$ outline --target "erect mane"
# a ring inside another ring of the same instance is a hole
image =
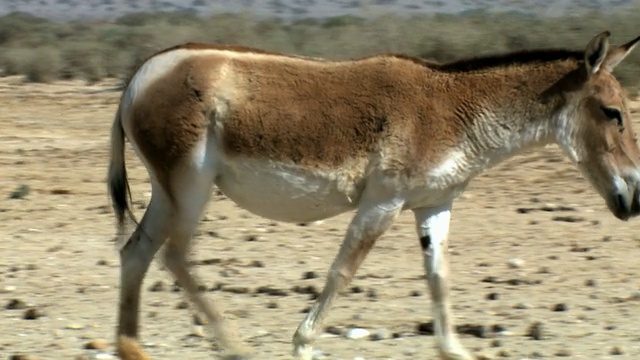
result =
[[[535,50],[526,50],[513,52],[502,54],[494,54],[483,56],[457,60],[445,63],[439,63],[427,60],[399,54],[391,54],[393,56],[415,62],[421,64],[430,68],[446,72],[466,72],[483,70],[518,65],[522,65],[548,62],[564,60],[573,60],[577,62],[584,60],[584,52],[564,49],[539,49]]]

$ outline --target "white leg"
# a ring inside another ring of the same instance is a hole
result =
[[[441,358],[449,360],[468,360],[474,358],[461,345],[456,335],[454,328],[449,297],[449,287],[448,283],[449,269],[447,254],[447,240],[449,228],[451,209],[451,201],[441,207],[414,209],[418,235],[422,247],[425,269],[432,302],[432,309],[436,342]]]
[[[312,360],[312,343],[316,335],[316,332],[337,294],[349,284],[356,271],[374,244],[375,240],[386,231],[400,212],[403,204],[402,200],[395,199],[380,201],[375,194],[368,197],[365,193],[359,208],[348,229],[340,249],[330,269],[325,286],[320,296],[298,328],[293,338],[294,352],[294,358],[301,360]],[[374,191],[367,191],[368,194],[377,193]]]
[[[164,254],[165,263],[170,271],[199,311],[206,315],[208,322],[208,327],[213,330],[214,337],[227,354],[222,359],[235,360],[248,359],[250,351],[243,343],[233,322],[224,318],[220,305],[207,301],[198,289],[198,283],[195,276],[191,273],[187,259],[193,234],[198,226],[203,211],[209,201],[215,173],[209,168],[193,168],[184,169],[180,180],[176,181],[177,185],[175,193],[178,205],[174,212],[169,237]]]

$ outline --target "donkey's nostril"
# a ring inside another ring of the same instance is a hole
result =
[[[622,212],[626,212],[628,208],[625,198],[622,194],[618,194],[617,197],[617,203],[618,211]]]

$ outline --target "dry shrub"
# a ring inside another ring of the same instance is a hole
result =
[[[0,61],[0,65],[4,69],[3,74],[10,75],[23,74],[28,82],[35,82],[44,83],[56,80],[60,76],[61,63],[59,53],[54,47],[41,47],[36,49],[20,48],[13,48],[5,50]]]
[[[440,61],[448,61],[464,57],[534,48],[559,48],[582,49],[591,37],[607,28],[614,34],[612,40],[616,45],[640,35],[636,26],[640,21],[640,5],[621,14],[601,13],[575,9],[569,15],[554,17],[537,17],[516,13],[489,13],[474,11],[458,15],[423,14],[407,17],[391,14],[385,14],[363,18],[344,16],[327,19],[304,19],[292,22],[252,17],[247,14],[223,14],[202,18],[186,13],[141,13],[124,16],[114,23],[96,22],[79,22],[60,24],[24,15],[12,15],[0,17],[0,66],[6,75],[30,72],[29,78],[41,81],[59,75],[63,77],[81,78],[94,81],[106,76],[127,79],[143,60],[154,52],[166,47],[189,41],[237,44],[258,47],[273,51],[332,58],[351,58],[379,52],[398,52]],[[616,71],[623,84],[630,87],[640,85],[640,56],[633,54]],[[58,50],[52,49],[53,40]],[[54,66],[44,66],[50,62]]]

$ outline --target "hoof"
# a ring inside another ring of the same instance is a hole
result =
[[[151,360],[151,358],[146,355],[136,340],[132,338],[124,336],[120,336],[118,339],[117,350],[119,357],[123,360]]]

